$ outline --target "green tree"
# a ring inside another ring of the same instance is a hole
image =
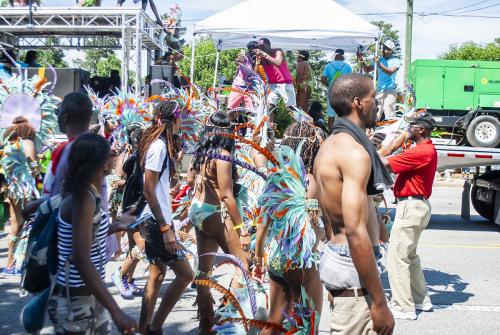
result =
[[[500,61],[500,38],[496,38],[494,41],[486,44],[481,44],[470,41],[466,42],[459,46],[455,44],[449,46],[449,50],[439,56],[441,59],[450,60],[462,60],[485,61]]]
[[[196,42],[195,52],[194,73],[193,82],[202,88],[206,89],[212,86],[215,68],[216,52],[216,48],[212,40],[205,38]],[[240,51],[237,48],[232,50],[225,50],[221,51],[219,60],[218,73],[223,75],[230,82],[235,75],[237,67],[235,61]],[[183,50],[184,58],[178,65],[184,75],[189,76],[191,63],[191,53],[192,43],[184,46]]]
[[[91,75],[96,76],[109,76],[112,70],[117,70],[121,72],[121,61],[115,54],[114,50],[110,49],[90,49],[84,51],[84,59],[76,59],[74,62],[75,64],[85,70],[89,71]],[[133,78],[131,73],[130,75],[132,79]]]
[[[49,64],[55,68],[68,67],[68,63],[64,60],[65,52],[61,49],[53,46],[57,45],[58,41],[55,37],[51,37],[46,40],[46,49],[37,50],[37,62],[43,66]],[[26,52],[29,50],[27,49],[21,51],[20,56],[19,54],[21,60],[24,60]]]

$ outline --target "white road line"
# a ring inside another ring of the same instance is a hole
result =
[[[434,309],[449,309],[463,311],[474,311],[491,312],[500,313],[500,306],[482,306],[464,305],[460,305],[454,304],[456,305],[434,305]]]

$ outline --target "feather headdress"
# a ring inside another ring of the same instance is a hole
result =
[[[262,221],[268,228],[267,242],[272,245],[269,257],[269,264],[276,270],[282,272],[299,268],[310,268],[319,261],[319,255],[312,250],[316,241],[316,237],[308,211],[317,207],[317,200],[308,200],[306,196],[307,173],[300,155],[302,142],[295,152],[289,147],[282,145],[278,151],[278,158],[279,163],[268,177],[263,193],[259,198],[259,203],[261,210]]]

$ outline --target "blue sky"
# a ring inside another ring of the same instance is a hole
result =
[[[413,59],[424,58],[434,58],[448,49],[448,45],[455,43],[460,43],[471,40],[477,42],[484,43],[492,41],[496,37],[500,37],[500,19],[473,18],[432,16],[421,17],[417,16],[414,19],[413,42]],[[241,0],[180,0],[176,1],[164,0],[155,0],[160,12],[165,12],[173,3],[178,3],[183,11],[183,18],[186,25],[191,26],[196,20],[205,18],[219,11],[241,2]],[[478,3],[480,4],[456,11],[455,13],[472,10],[500,3],[495,0],[486,1],[474,0],[457,0],[453,1],[447,0],[415,0],[415,12],[428,12],[449,11]],[[339,0],[338,2],[355,13],[374,13],[400,12],[406,10],[406,0],[386,0],[382,1],[364,0]],[[377,20],[382,19],[392,23],[399,30],[402,44],[404,46],[405,20],[405,15],[389,15],[385,16],[363,16],[368,20],[373,19]],[[479,15],[500,16],[500,5],[469,13]],[[44,6],[70,6],[74,5],[74,0],[43,0]],[[103,6],[115,6],[115,0],[103,0]],[[140,6],[134,5],[133,0],[127,0],[125,6]],[[192,30],[188,28],[188,35]],[[306,0],[303,5],[308,5]],[[191,39],[186,35],[187,40]]]

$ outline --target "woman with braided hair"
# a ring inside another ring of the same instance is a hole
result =
[[[193,279],[194,275],[189,263],[185,257],[181,247],[178,243],[173,228],[171,202],[169,194],[170,188],[170,181],[175,173],[175,162],[179,148],[175,139],[180,127],[180,106],[174,101],[163,101],[155,105],[153,123],[144,133],[140,142],[138,150],[138,158],[140,166],[144,174],[144,197],[146,202],[145,206],[139,203],[137,211],[144,218],[148,216],[141,230],[141,234],[145,240],[145,251],[147,259],[150,263],[149,274],[142,302],[140,318],[141,334],[162,334],[162,325],[186,288]],[[161,285],[164,279],[167,265],[173,270],[176,276],[166,290],[156,313],[153,318],[154,309]]]
[[[244,267],[248,270],[248,262],[244,255],[240,239],[248,235],[244,227],[242,218],[236,200],[235,193],[236,167],[232,162],[235,146],[234,140],[217,134],[220,133],[232,133],[231,124],[226,114],[221,112],[216,112],[209,117],[196,148],[195,155],[192,166],[197,175],[195,181],[195,192],[189,213],[189,220],[195,226],[198,254],[216,253],[219,247],[227,254],[230,254],[240,259]],[[197,299],[200,318],[200,334],[209,334],[214,322],[213,300],[208,287],[197,285],[198,295]],[[200,257],[197,274],[197,279],[210,279],[210,275],[214,262],[214,256]],[[233,280],[234,287],[238,281]]]
[[[253,260],[253,277],[263,279],[265,270],[264,257],[264,247],[268,245],[267,265],[270,281],[270,307],[268,321],[277,324],[283,324],[284,314],[293,311],[297,311],[297,305],[303,309],[314,310],[315,319],[309,315],[309,329],[317,330],[317,326],[321,312],[323,293],[317,265],[319,258],[317,247],[320,236],[320,211],[316,196],[316,185],[312,174],[314,160],[323,139],[321,130],[308,120],[291,124],[285,131],[283,139],[277,153],[280,164],[268,177],[263,191],[259,199],[263,221],[258,229],[255,256]],[[266,328],[259,334],[273,334],[271,328]],[[304,302],[309,299],[312,303],[304,307]]]

